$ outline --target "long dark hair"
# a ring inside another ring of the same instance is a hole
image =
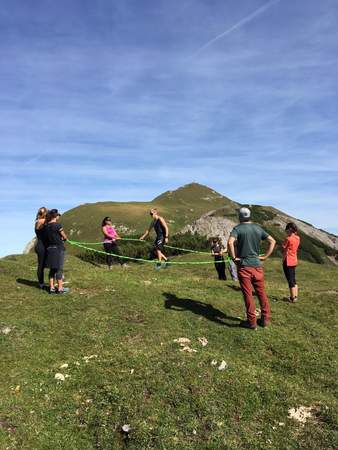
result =
[[[107,221],[111,221],[111,218],[108,216],[107,216],[103,219],[102,224],[101,226],[103,226],[101,227],[105,226]]]
[[[286,226],[285,231],[291,231],[292,233],[296,233],[297,235],[298,231],[298,228],[296,224],[292,222],[288,222]]]

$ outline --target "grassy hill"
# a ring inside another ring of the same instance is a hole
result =
[[[62,218],[62,222],[69,235],[70,239],[81,241],[101,241],[101,224],[103,217],[110,216],[122,235],[139,235],[148,227],[150,220],[148,212],[151,207],[156,207],[169,223],[171,237],[208,213],[210,214],[202,220],[207,221],[213,216],[224,217],[237,223],[237,210],[241,205],[205,186],[195,183],[191,183],[173,191],[167,191],[150,202],[101,202],[93,204],[85,204],[67,211]],[[315,228],[299,220],[298,225],[302,228],[300,257],[311,262],[324,263],[331,263],[330,257],[334,257],[338,252],[338,238]],[[249,205],[253,213],[253,220],[259,223],[271,233],[279,244],[284,238],[285,223],[293,219],[273,207],[256,205]]]
[[[152,207],[157,207],[162,215],[166,218],[170,226],[172,234],[180,231],[183,226],[195,220],[205,213],[211,210],[226,206],[230,212],[239,205],[207,187],[196,183],[192,183],[174,191],[169,191],[161,195],[150,202],[127,202],[123,203],[115,202],[101,202],[93,204],[85,204],[67,211],[62,218],[63,223],[65,227],[69,232],[71,238],[81,240],[101,240],[101,223],[104,216],[111,216],[114,224],[121,230],[122,234],[138,234],[143,232],[148,226],[150,222],[149,209]]]
[[[300,302],[294,305],[282,301],[287,292],[279,258],[266,262],[267,289],[272,302],[272,327],[251,332],[238,327],[239,317],[243,317],[243,301],[236,283],[216,281],[214,266],[174,266],[167,270],[155,271],[151,264],[132,264],[128,271],[116,266],[111,273],[104,268],[90,265],[71,255],[66,258],[65,274],[72,292],[66,296],[51,296],[35,287],[35,255],[23,255],[0,259],[0,347],[1,351],[0,390],[0,448],[36,450],[187,449],[327,450],[337,448],[337,360],[336,343],[338,281],[337,268],[302,262],[298,270]],[[304,424],[288,416],[291,408],[307,407],[310,415]],[[174,340],[181,337],[190,338],[193,353],[183,352]],[[209,342],[204,348],[197,340],[203,337]],[[54,379],[58,372],[65,377],[64,382]],[[177,257],[182,261],[200,256]],[[223,360],[226,364],[224,370],[217,370]],[[129,433],[122,430],[123,425],[130,425]]]

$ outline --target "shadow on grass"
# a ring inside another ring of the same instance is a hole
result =
[[[102,267],[103,264],[106,264],[106,262],[104,261],[101,262],[101,264],[96,261],[93,259],[89,257],[87,257],[82,254],[77,254],[76,257],[82,261],[90,264],[96,267]]]
[[[226,286],[234,290],[235,291],[241,292],[241,290],[240,286],[229,284],[226,285]]]
[[[32,287],[34,287],[38,289],[40,289],[38,281],[31,280],[19,278],[17,278],[16,281],[17,283]]]
[[[165,308],[176,311],[190,311],[197,315],[203,316],[209,320],[228,327],[239,327],[239,324],[230,323],[224,320],[239,322],[241,319],[227,315],[221,311],[215,308],[210,304],[188,298],[179,298],[174,294],[166,292],[162,294],[165,298]]]

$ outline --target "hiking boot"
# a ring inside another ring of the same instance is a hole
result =
[[[242,320],[239,325],[240,327],[249,329],[254,330],[256,330],[257,326],[253,324],[252,324],[247,320]]]
[[[257,324],[260,326],[264,328],[269,326],[270,325],[270,321],[266,321],[264,318],[260,318],[257,320]]]
[[[69,292],[69,288],[63,288],[62,290],[58,290],[57,294],[63,295],[61,294],[67,294]]]

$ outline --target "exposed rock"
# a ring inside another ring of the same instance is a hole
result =
[[[284,230],[287,223],[290,222],[294,222],[300,230],[309,236],[318,240],[327,246],[333,249],[338,250],[338,237],[317,228],[311,225],[299,220],[287,215],[281,214],[280,213],[272,220],[266,222],[275,225],[279,224],[282,229]]]
[[[36,242],[36,238],[35,237],[29,241],[25,247],[23,251],[23,254],[27,254],[32,252],[34,248]]]
[[[214,211],[210,211],[202,216],[191,224],[184,227],[181,231],[181,233],[189,232],[193,234],[198,234],[202,236],[206,236],[208,239],[214,237],[219,237],[224,245],[226,245],[231,230],[237,223],[225,217],[221,217],[213,216]]]

